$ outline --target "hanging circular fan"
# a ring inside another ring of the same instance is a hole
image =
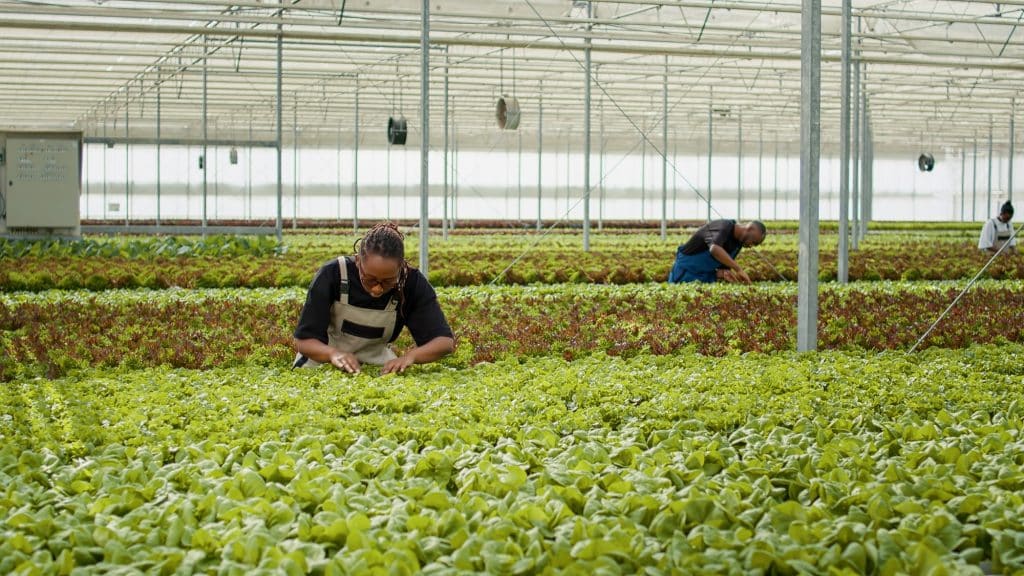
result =
[[[387,136],[389,144],[398,145],[404,145],[407,137],[407,120],[403,117],[389,117],[388,122],[388,131]]]
[[[518,128],[520,121],[521,113],[518,101],[515,97],[504,96],[499,98],[496,105],[496,116],[498,127],[502,129],[514,130]]]
[[[928,172],[932,171],[934,167],[935,161],[934,157],[929,153],[922,153],[918,159],[918,166],[920,171],[924,172]]]

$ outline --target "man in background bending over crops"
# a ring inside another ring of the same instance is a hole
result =
[[[313,279],[294,335],[294,347],[297,353],[293,367],[305,368],[328,364],[349,373],[359,373],[362,364],[380,364],[382,374],[404,372],[410,365],[433,362],[452,352],[455,344],[452,332],[438,303],[435,291],[420,271],[409,266],[404,255],[404,236],[394,223],[383,223],[375,226],[354,244],[354,256],[343,256],[326,263]],[[390,347],[403,327],[408,327],[416,346],[399,356]]]
[[[766,234],[766,227],[761,221],[752,221],[746,224],[737,224],[735,220],[727,219],[719,219],[701,226],[685,244],[678,247],[675,262],[669,276],[669,283],[691,282],[696,281],[709,283],[719,281],[751,283],[747,273],[734,261],[742,248],[759,245],[764,241]]]
[[[1003,251],[1004,254],[1015,253],[1016,239],[1013,235],[1013,226],[1010,222],[1015,212],[1011,202],[1007,201],[1001,206],[999,217],[988,220],[983,227],[977,248],[993,253],[998,252],[1004,244],[1009,243]]]

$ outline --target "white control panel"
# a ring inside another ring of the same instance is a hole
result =
[[[6,207],[6,227],[11,228],[73,228],[79,225],[79,213],[81,140],[79,136],[8,134],[4,147],[5,153],[3,190]]]

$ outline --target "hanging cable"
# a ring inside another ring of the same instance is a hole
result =
[[[970,281],[967,285],[956,297],[943,312],[907,352],[912,354],[924,340],[955,306],[959,301],[976,282],[982,274],[1009,245],[1011,241],[1015,239],[1021,228],[1024,228],[1024,222],[1021,226],[1015,229],[1011,227],[1012,232],[1010,238],[1002,244],[998,251],[994,254]]]

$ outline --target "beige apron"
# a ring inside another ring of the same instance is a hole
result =
[[[353,306],[349,302],[350,286],[348,276],[347,257],[339,257],[341,281],[341,293],[339,301],[332,304],[330,312],[331,318],[328,330],[328,344],[337,350],[355,354],[360,363],[381,365],[397,357],[389,343],[395,330],[398,301],[393,296],[383,311]],[[341,330],[345,321],[363,328],[382,330],[381,336],[372,338],[362,337]],[[308,358],[305,363],[299,364],[301,356],[297,353],[295,367],[316,367],[321,364]]]

